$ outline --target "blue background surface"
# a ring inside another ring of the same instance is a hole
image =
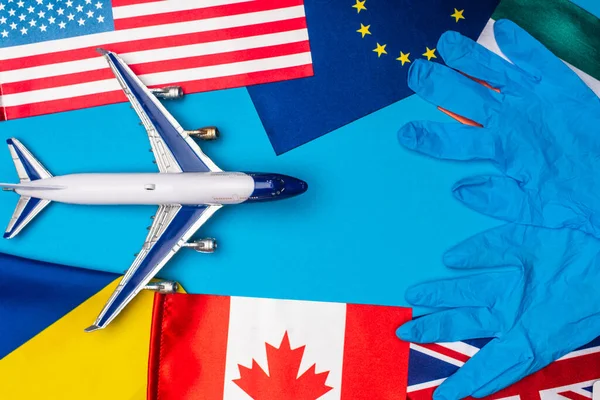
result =
[[[587,10],[593,14],[600,17],[600,1],[596,0],[570,0],[574,3]]]
[[[409,285],[426,280],[456,274],[443,266],[440,258],[446,249],[473,234],[501,223],[467,209],[451,196],[450,188],[459,178],[494,170],[489,164],[441,162],[408,152],[397,143],[396,132],[402,124],[415,119],[450,120],[418,97],[412,96],[279,157],[275,156],[246,90],[242,88],[187,96],[184,100],[167,103],[168,108],[185,128],[213,125],[220,126],[223,134],[221,140],[203,145],[203,149],[222,169],[229,170],[278,172],[298,177],[310,183],[308,192],[296,198],[280,202],[223,207],[201,230],[197,236],[213,236],[220,240],[220,250],[211,256],[183,250],[161,271],[161,277],[178,279],[189,292],[397,305],[405,305],[404,292]],[[82,172],[156,172],[145,132],[127,103],[0,123],[0,138],[18,137],[54,175]],[[16,239],[0,241],[0,251],[42,260],[123,273],[130,265],[143,242],[156,207],[145,206],[75,206],[56,203],[49,206]],[[0,150],[0,182],[16,182],[17,178],[8,150]],[[0,214],[7,224],[18,197],[10,192],[0,195]]]

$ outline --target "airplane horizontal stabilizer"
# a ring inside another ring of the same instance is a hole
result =
[[[4,238],[9,239],[13,238],[41,212],[51,201],[25,196],[21,196],[18,202],[12,217],[9,222],[8,226],[3,236]]]

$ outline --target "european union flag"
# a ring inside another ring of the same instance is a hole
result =
[[[280,154],[318,137],[412,94],[406,83],[408,68],[416,58],[425,58],[441,62],[435,47],[441,34],[448,30],[454,30],[474,39],[478,37],[498,4],[497,0],[304,0],[314,72],[313,77],[254,86],[248,90],[276,153]]]

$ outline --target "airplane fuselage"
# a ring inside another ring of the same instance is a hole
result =
[[[52,201],[73,204],[102,205],[154,205],[175,204],[188,205],[211,204],[236,204],[248,201],[258,201],[275,200],[299,194],[306,190],[306,183],[295,178],[279,174],[263,174],[232,172],[191,173],[174,174],[154,173],[95,173],[62,175],[30,182],[27,189],[14,189],[19,194]],[[49,186],[57,189],[48,190]],[[39,190],[34,186],[40,186]]]

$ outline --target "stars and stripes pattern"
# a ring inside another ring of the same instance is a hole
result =
[[[560,400],[580,400],[592,398],[592,387],[593,383],[600,380],[600,337],[587,345],[564,356],[540,371],[525,378],[521,381],[485,399]],[[479,339],[467,341],[450,343],[418,344],[411,344],[409,360],[409,370],[407,396],[408,400],[431,400],[435,390],[444,380],[455,372],[484,346],[491,339]]]
[[[181,85],[186,93],[220,89],[311,76],[313,72],[303,0],[111,0],[68,0],[0,0],[0,120],[11,119],[125,101],[125,97],[104,60],[95,51],[99,46],[118,53],[148,86]],[[28,29],[22,36],[18,29]],[[9,34],[2,39],[4,28]],[[19,22],[22,12],[26,18]],[[13,30],[10,24],[17,24]]]

